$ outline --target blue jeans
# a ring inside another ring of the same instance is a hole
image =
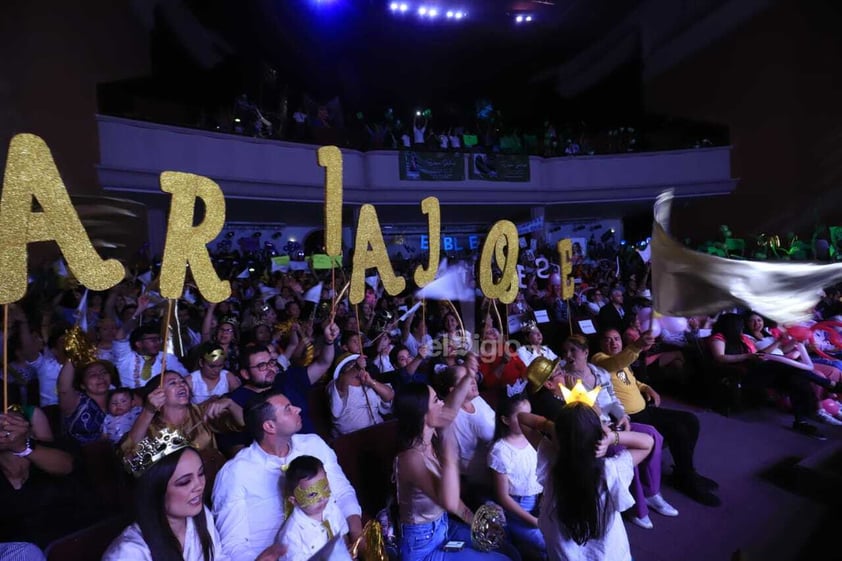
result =
[[[413,524],[401,524],[400,557],[401,561],[454,561],[458,560],[477,561],[520,561],[520,555],[510,544],[505,543],[497,550],[489,552],[482,552],[472,548],[470,527],[457,520],[449,521],[448,514],[444,513],[439,519],[429,523]],[[444,552],[443,547],[446,542],[451,540],[464,541],[466,546],[460,551],[454,552]]]
[[[542,533],[537,527],[529,525],[516,514],[508,511],[506,515],[508,533],[512,542],[518,549],[527,553],[529,558],[547,560],[547,554],[545,541]],[[525,511],[537,517],[539,513],[539,495],[523,496],[510,496]]]

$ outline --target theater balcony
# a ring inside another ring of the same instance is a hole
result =
[[[361,204],[372,203],[377,207],[381,223],[425,223],[419,202],[427,196],[438,196],[442,206],[442,216],[449,224],[476,223],[504,218],[516,220],[533,217],[537,208],[549,218],[560,219],[604,215],[620,216],[616,208],[648,208],[663,189],[674,189],[677,198],[711,197],[733,192],[737,180],[731,177],[729,146],[671,151],[549,158],[522,156],[522,174],[514,181],[472,179],[472,155],[463,155],[454,167],[458,180],[402,179],[399,161],[406,153],[395,151],[359,151],[343,149],[344,207],[350,218]],[[316,225],[322,222],[325,171],[317,163],[317,146],[240,136],[98,115],[100,154],[98,174],[102,188],[111,194],[144,202],[153,212],[166,212],[170,197],[160,190],[159,176],[162,171],[181,171],[207,176],[219,184],[227,200],[228,221],[281,221],[288,224]]]

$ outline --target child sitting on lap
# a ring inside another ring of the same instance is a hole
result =
[[[278,533],[277,541],[287,546],[287,553],[281,557],[281,561],[306,561],[336,535],[342,535],[347,539],[349,529],[344,516],[331,496],[329,484],[322,462],[317,458],[310,456],[299,456],[288,465],[285,475],[284,496],[287,503],[287,518]]]

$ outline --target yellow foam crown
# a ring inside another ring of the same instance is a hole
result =
[[[560,383],[559,385],[565,403],[570,404],[576,402],[580,402],[592,407],[593,407],[596,402],[597,396],[601,390],[601,386],[596,386],[593,390],[587,391],[580,380],[577,381],[572,390],[570,390]]]

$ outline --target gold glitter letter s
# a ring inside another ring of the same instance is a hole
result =
[[[416,269],[414,273],[414,280],[417,286],[421,287],[425,286],[434,280],[438,269],[440,255],[441,235],[441,219],[439,201],[436,197],[427,197],[422,202],[422,212],[428,216],[428,220],[429,230],[428,234],[429,251],[428,266],[424,269],[420,264]]]
[[[405,279],[394,274],[382,234],[375,207],[369,204],[363,204],[360,210],[354,249],[352,273],[349,298],[351,304],[357,305],[364,299],[366,271],[370,268],[376,268],[385,289],[389,295],[397,295],[405,289],[406,285]]]
[[[208,178],[192,174],[168,171],[161,174],[161,190],[172,194],[160,280],[161,294],[167,298],[181,298],[186,271],[185,262],[190,265],[193,277],[202,296],[210,302],[221,302],[230,296],[230,283],[219,279],[213,267],[206,247],[222,230],[225,218],[225,202],[223,194],[218,185]],[[204,202],[206,216],[200,225],[193,227],[194,207],[196,196]]]
[[[572,264],[572,240],[568,238],[560,240],[557,244],[557,250],[559,254],[560,260],[561,294],[562,299],[567,300],[574,297],[574,283],[572,275],[573,271]]]
[[[27,285],[27,243],[55,240],[71,271],[84,286],[97,291],[105,290],[119,283],[126,274],[121,262],[113,259],[102,260],[92,245],[72,204],[48,147],[41,137],[30,134],[17,134],[10,143],[0,206],[0,304],[15,302],[24,297]],[[41,205],[42,212],[32,212],[33,197]]]
[[[498,299],[502,302],[508,304],[514,301],[518,292],[518,286],[517,263],[519,250],[518,241],[518,234],[516,226],[511,221],[497,221],[489,232],[484,242],[479,265],[479,276],[480,288],[485,296],[492,299]],[[496,257],[497,264],[502,270],[502,277],[498,283],[494,282],[492,271],[492,257]]]
[[[325,249],[328,256],[335,257],[340,255],[342,251],[342,208],[343,200],[342,155],[340,150],[334,146],[326,146],[318,149],[318,165],[326,168],[325,185]]]

